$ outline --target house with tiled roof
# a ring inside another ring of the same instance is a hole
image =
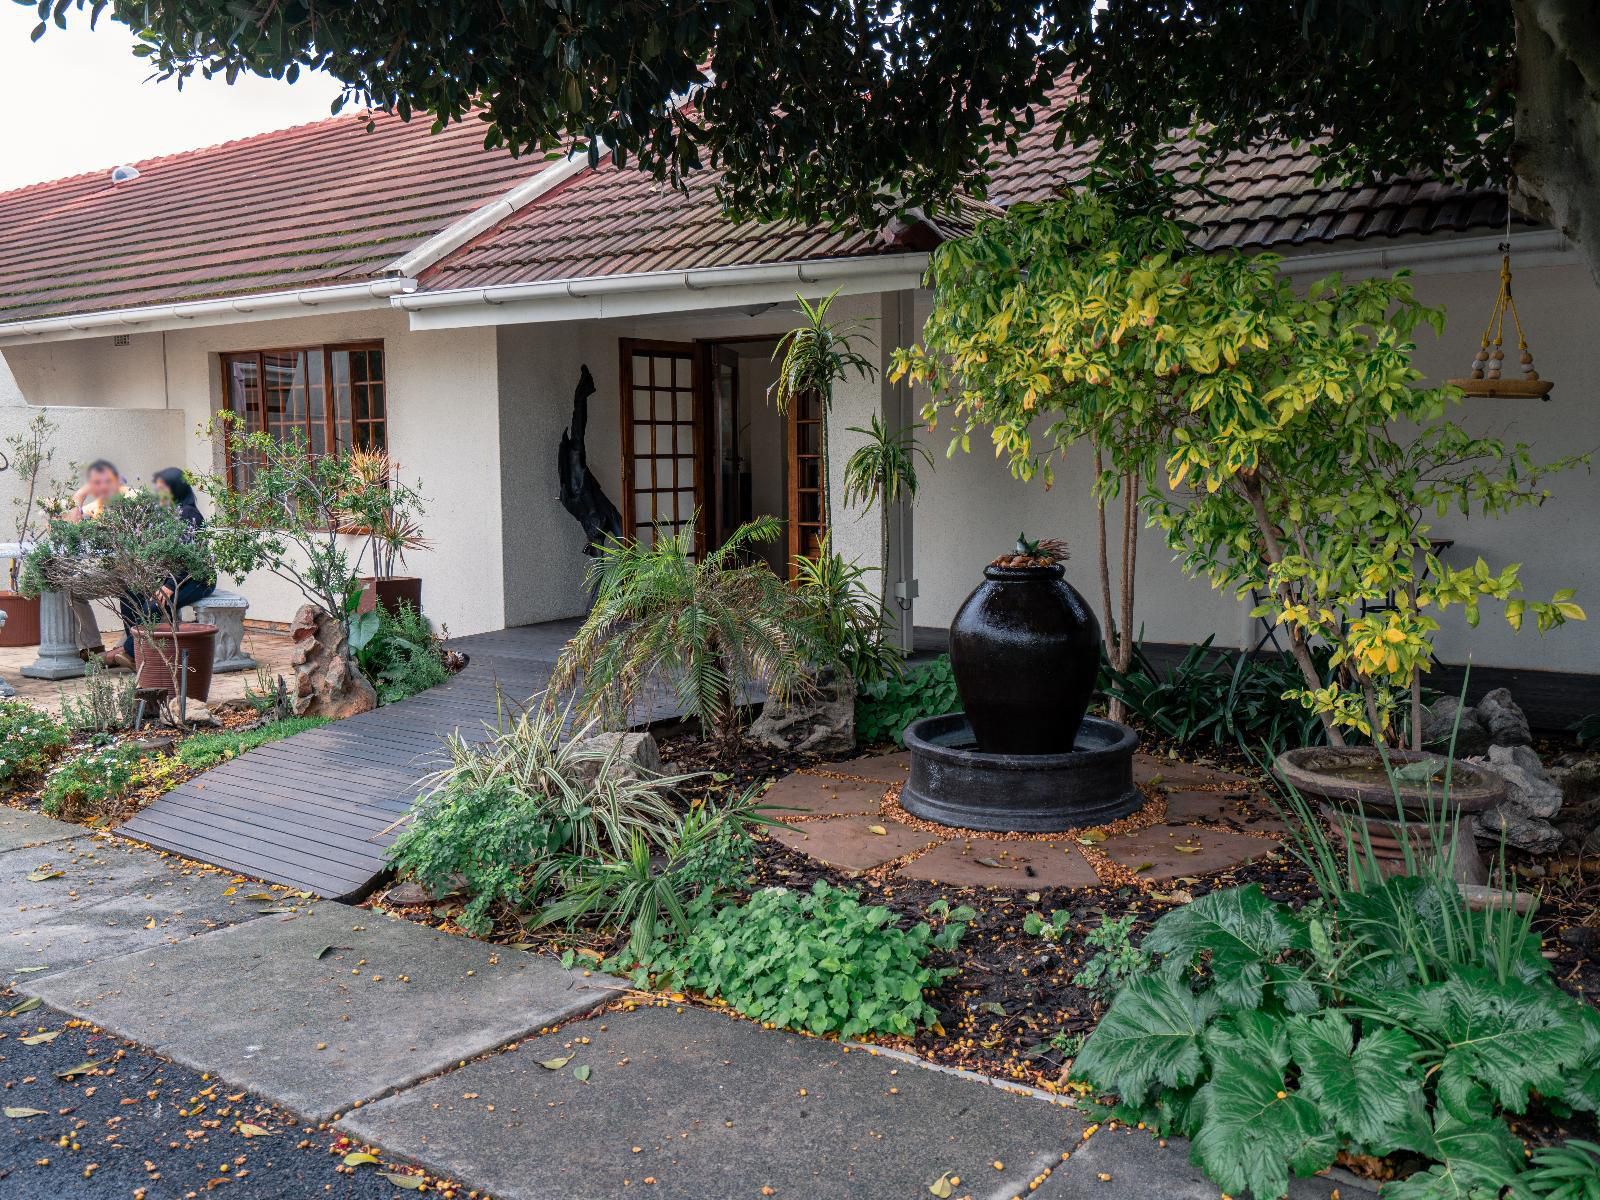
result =
[[[584,531],[560,506],[557,453],[583,367],[594,377],[587,432],[587,462],[633,535],[684,522],[696,510],[711,541],[754,514],[783,516],[790,542],[770,552],[777,570],[820,533],[819,471],[838,476],[872,415],[897,428],[915,425],[922,398],[883,379],[847,381],[836,394],[829,462],[816,454],[814,414],[799,406],[783,417],[766,401],[776,340],[796,319],[796,297],[840,293],[834,311],[867,324],[879,363],[915,339],[929,302],[921,283],[930,251],[1009,203],[1045,198],[1082,172],[1085,152],[1053,149],[1045,121],[995,171],[989,200],[875,229],[733,222],[721,213],[709,174],[680,193],[604,160],[518,159],[484,146],[471,122],[432,135],[426,122],[357,114],[0,195],[0,436],[46,405],[63,429],[62,458],[112,457],[135,480],[169,464],[211,470],[221,452],[195,431],[221,409],[256,429],[303,431],[314,444],[383,446],[431,501],[424,521],[432,549],[411,556],[429,614],[459,635],[583,613]],[[1446,334],[1421,346],[1418,363],[1435,378],[1461,374],[1476,348],[1508,230],[1504,195],[1415,178],[1359,188],[1317,181],[1311,152],[1284,145],[1229,156],[1184,203],[1202,248],[1284,254],[1297,277],[1412,269],[1423,300],[1448,306]],[[1088,462],[1068,459],[1051,491],[1015,481],[987,452],[953,455],[931,434],[935,461],[915,505],[893,513],[887,563],[881,563],[877,513],[836,512],[835,548],[885,573],[905,629],[944,627],[985,563],[1021,529],[1062,536],[1083,549],[1079,574],[1093,578]],[[1560,234],[1513,220],[1519,306],[1555,390],[1549,402],[1469,399],[1471,425],[1510,432],[1551,456],[1600,444],[1591,343],[1600,322],[1600,295]],[[1600,484],[1581,473],[1560,478],[1545,510],[1448,530],[1462,556],[1524,561],[1530,592],[1600,590],[1600,560],[1585,540]],[[1153,533],[1140,558],[1140,608],[1150,640],[1252,645],[1261,633],[1244,606],[1182,578]],[[1600,674],[1597,640],[1519,641],[1485,627],[1473,640],[1479,663]],[[243,582],[255,619],[287,621],[297,598],[270,578]]]

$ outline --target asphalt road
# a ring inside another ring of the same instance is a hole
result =
[[[41,1006],[14,1018],[0,1018],[0,1106],[7,1110],[42,1110],[41,1115],[0,1115],[0,1195],[9,1200],[105,1200],[184,1200],[212,1195],[252,1200],[363,1200],[417,1194],[380,1174],[401,1167],[370,1164],[340,1169],[344,1153],[364,1147],[337,1145],[335,1133],[298,1122],[284,1111]],[[450,1196],[454,1189],[429,1180],[424,1194]],[[21,996],[0,994],[0,1014],[19,1003]],[[29,1046],[21,1040],[53,1032],[56,1036]]]

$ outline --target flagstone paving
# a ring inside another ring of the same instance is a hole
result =
[[[781,825],[767,834],[786,846],[847,874],[873,873],[968,887],[1033,888],[1137,882],[1155,884],[1243,865],[1277,851],[1285,826],[1239,773],[1136,754],[1134,778],[1149,799],[1141,811],[1096,830],[1077,830],[1055,835],[998,835],[947,827],[913,817],[898,805],[898,794],[909,773],[909,753],[900,751],[805,768],[775,783],[764,796],[764,812]]]
[[[128,954],[91,966],[21,983],[19,990],[199,1070],[208,1070],[309,1118],[324,1119],[593,1007],[609,998],[605,980],[562,969],[551,959],[508,950],[335,902],[319,902],[182,942]]]
[[[63,836],[58,823],[34,814],[15,814],[24,820],[8,822],[4,829],[29,831],[27,837],[0,842],[0,925],[0,983],[14,978],[18,972],[57,972],[144,947],[167,944],[255,916],[253,907],[228,894],[229,877],[86,832],[81,826],[66,826],[72,836]]]

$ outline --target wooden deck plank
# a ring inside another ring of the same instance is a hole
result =
[[[384,852],[399,831],[383,832],[416,803],[421,778],[442,765],[445,737],[453,730],[476,742],[488,736],[502,700],[511,711],[542,690],[562,647],[579,622],[568,620],[453,639],[450,645],[472,657],[465,671],[417,697],[266,745],[196,776],[147,806],[120,829],[125,836],[226,869],[336,899],[357,898],[372,888],[385,872]],[[651,717],[670,710],[670,703],[643,706]]]

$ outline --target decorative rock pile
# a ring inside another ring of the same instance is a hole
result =
[[[1567,836],[1552,821],[1563,811],[1563,786],[1546,768],[1533,748],[1528,719],[1506,688],[1498,688],[1484,695],[1475,706],[1462,708],[1454,698],[1443,698],[1423,714],[1423,742],[1432,749],[1447,750],[1454,731],[1454,754],[1499,775],[1506,784],[1506,801],[1475,816],[1474,829],[1479,838],[1498,844],[1502,837],[1513,847],[1535,853],[1551,853],[1561,849]]]

